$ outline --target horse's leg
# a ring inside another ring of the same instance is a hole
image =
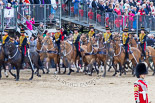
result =
[[[119,65],[120,77],[122,74],[122,66],[120,62]]]
[[[19,81],[19,76],[20,70],[18,66],[16,68],[17,76],[16,77],[16,81]]]
[[[46,74],[49,74],[49,63],[50,62],[46,61],[46,70],[47,70]]]
[[[58,74],[61,74],[60,65],[60,57],[58,60],[58,64],[59,70]]]
[[[1,73],[1,65],[0,67],[0,80],[2,76]]]
[[[96,72],[97,72],[98,75],[99,73],[99,71],[96,66],[96,61],[94,64]]]
[[[39,74],[39,70],[41,66],[40,67],[38,63],[34,63],[34,64],[37,69],[37,76],[40,77],[42,76]]]
[[[67,73],[66,72],[66,66],[65,66],[63,74]]]
[[[17,75],[16,77],[16,74],[13,74],[11,70],[12,69],[12,65],[9,69],[9,73],[16,79]],[[16,68],[17,70],[17,67]]]
[[[72,74],[70,73],[73,72],[75,71],[71,69],[71,63],[68,63],[69,68],[69,72],[68,75]]]
[[[117,64],[115,65],[114,63],[113,65],[115,72],[113,75],[114,76],[116,76],[117,72]]]
[[[103,77],[107,76],[106,75],[106,68],[107,58],[104,63],[104,72],[102,76]]]
[[[34,79],[33,78],[34,71],[32,66],[30,62],[29,63],[29,64],[31,68],[32,74],[30,78],[28,79],[30,80]],[[39,72],[39,71],[38,70],[38,72]]]

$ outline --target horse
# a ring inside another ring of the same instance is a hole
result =
[[[107,51],[106,46],[103,41],[103,36],[99,34],[98,36],[97,34],[98,42],[98,47],[97,58],[100,62],[101,60],[104,66],[104,69],[102,69],[102,72],[104,72],[102,76],[105,77],[106,75],[106,68],[108,64],[107,63],[109,58],[110,60],[110,64],[113,60],[113,53],[114,55],[112,47],[111,49],[110,47],[109,52]],[[110,66],[108,71],[110,71],[111,66]]]
[[[154,66],[152,68],[151,65],[149,59],[152,58],[153,62],[153,64],[155,64],[155,57],[154,48],[150,46],[146,46],[146,60],[143,60],[148,64],[148,68],[149,68],[154,72],[155,72],[155,67]],[[129,39],[129,44],[133,47],[137,48],[141,51],[141,49],[139,45],[138,45],[132,35],[129,35],[130,41]],[[152,74],[154,75],[155,73]],[[141,52],[141,53],[142,53],[143,52]],[[142,58],[141,57],[141,59],[142,59]],[[153,68],[154,67],[154,70]]]
[[[93,65],[95,64],[95,67],[97,74],[99,74],[99,70],[96,68],[96,64],[94,63],[96,63],[96,58],[97,60],[96,56],[97,52],[97,48],[94,47],[95,42],[96,44],[96,40],[93,36],[91,39],[90,37],[90,41],[85,45],[82,45],[81,48],[83,51],[81,53],[83,60],[85,64],[86,67],[87,65],[88,69],[88,73],[91,77],[92,76],[93,70]]]
[[[4,50],[1,44],[0,47],[0,80],[2,76],[1,73],[1,68],[3,65],[5,75],[6,75],[7,78],[8,76],[8,75],[6,71],[5,62]]]
[[[9,41],[9,42],[6,43],[4,47],[5,55],[7,55],[9,58],[8,63],[10,63],[12,67],[15,67],[16,69],[16,75],[12,73],[11,68],[9,71],[11,75],[15,77],[16,81],[19,81],[19,75],[20,69],[22,66],[22,55],[20,49],[13,43]],[[25,63],[28,63],[31,67],[32,74],[29,80],[32,80],[33,78],[34,70],[33,65],[33,63],[36,68],[37,66],[37,76],[39,77],[42,75],[39,75],[39,63],[38,65],[39,56],[35,53],[30,53],[30,55],[29,55],[31,59],[30,59],[27,57],[24,58]]]
[[[119,64],[119,65],[120,70],[119,68],[120,73],[120,77],[122,74],[122,69],[123,71],[122,67],[125,63],[125,52],[124,48],[120,45],[121,43],[120,38],[121,37],[117,36],[115,37],[114,38],[113,44],[114,50],[114,54],[115,52],[114,57],[114,63],[115,65],[118,64]],[[141,53],[139,49],[133,47],[129,48],[131,49],[129,55],[129,61],[130,59],[133,65],[132,74],[134,74],[134,69],[139,62],[139,61],[141,57],[140,53],[141,55]],[[116,65],[115,67],[114,65],[115,72],[113,75],[114,77],[117,73],[117,70]],[[125,69],[124,72],[125,74]]]
[[[52,59],[53,59],[56,65],[56,69],[55,74],[58,74],[56,73],[60,74],[60,54],[58,54],[58,50],[55,46],[55,45],[50,37],[51,36],[46,36],[43,41],[45,51],[47,56],[46,61],[46,66],[49,73],[49,64],[51,60]],[[57,71],[57,67],[59,67],[59,71]]]

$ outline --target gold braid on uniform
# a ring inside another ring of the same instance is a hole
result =
[[[126,34],[125,36],[123,32],[123,44],[125,44],[128,37],[128,32],[127,35]]]
[[[5,41],[8,36],[9,35],[7,35],[3,36],[3,37],[2,41],[3,39],[3,44],[5,44]]]
[[[78,36],[78,32],[77,34],[74,34],[73,38],[74,36],[74,40],[73,42],[74,44]]]
[[[141,43],[143,43],[144,36],[146,35],[145,32],[144,34],[140,34],[140,38],[139,38]]]
[[[58,32],[56,33],[55,34],[55,40],[58,41],[58,39],[61,34],[62,33]]]
[[[106,42],[107,42],[109,38],[111,35],[111,33],[106,33],[108,32],[104,33],[104,38]]]
[[[95,32],[93,31],[89,31],[88,35],[90,39],[91,36],[92,37]]]
[[[20,40],[19,38],[20,42],[20,45],[18,46],[21,46],[25,37],[25,34],[24,36],[20,36]]]

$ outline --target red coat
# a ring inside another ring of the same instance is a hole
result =
[[[137,103],[148,103],[148,96],[147,91],[148,89],[146,81],[142,79],[137,80],[134,84],[134,91],[135,101],[137,101]]]
[[[83,17],[84,13],[83,9],[80,9],[79,12],[80,16]]]
[[[97,14],[97,21],[100,22],[101,22],[101,15],[99,14]]]
[[[89,13],[88,11],[88,15],[89,19],[93,19],[94,14],[91,10]]]

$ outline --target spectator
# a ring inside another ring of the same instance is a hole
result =
[[[150,3],[151,15],[154,11],[155,13],[155,8],[152,1],[151,3],[150,1]]]
[[[148,0],[146,6],[146,8],[149,14],[151,14],[150,1]]]
[[[95,9],[96,11],[98,4],[96,0],[93,0],[91,5],[94,11]]]
[[[11,18],[9,17],[6,18],[7,20],[6,28],[9,28],[9,25]],[[9,4],[8,2],[6,9],[12,9],[10,2]]]
[[[120,8],[121,12],[124,12],[125,11],[125,7],[123,2],[120,2]]]
[[[40,24],[38,27],[38,29],[39,29],[41,33],[43,33],[45,28],[44,27],[43,23],[41,21]],[[39,34],[40,34],[40,33],[39,32]]]
[[[131,6],[135,6],[135,2],[134,4],[133,0],[130,0],[129,5]]]
[[[44,34],[43,32],[43,37],[46,37],[48,34],[48,30],[45,30]]]
[[[107,12],[109,6],[109,2],[107,1],[106,0],[105,7],[105,11]]]
[[[116,15],[121,15],[121,11],[119,7],[119,4],[116,4],[114,11],[118,14]]]
[[[100,11],[103,12],[104,12],[105,8],[104,6],[104,2],[105,1],[101,0],[98,5]]]
[[[129,29],[133,30],[133,27],[134,15],[135,17],[134,12],[133,14],[131,10],[129,10],[129,15],[128,13],[129,17]]]
[[[148,34],[147,45],[148,46],[152,46],[153,47],[155,42],[154,37],[152,34]]]
[[[78,17],[78,10],[79,4],[79,0],[74,0],[72,1],[74,5],[74,13],[75,17]]]
[[[33,24],[35,24],[34,18],[31,19],[31,16],[27,15],[27,19],[26,23],[27,27],[29,30],[27,30],[27,33],[29,37],[31,37],[33,32]]]
[[[145,10],[145,15],[148,15],[149,13],[146,7],[146,4],[143,4],[144,12]]]
[[[51,23],[51,20],[55,19],[54,18],[54,14],[55,16],[56,11],[55,11],[57,7],[56,1],[55,0],[51,0],[51,3],[52,7],[51,8],[50,21]]]
[[[38,41],[34,40],[34,37],[30,37],[30,50],[31,52],[35,52],[36,50],[37,42]]]

